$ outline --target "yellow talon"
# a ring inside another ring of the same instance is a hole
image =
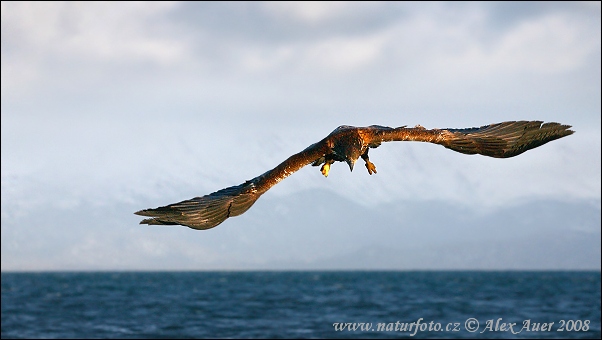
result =
[[[321,168],[321,173],[326,177],[327,177],[329,172],[330,166],[330,164],[329,163],[325,163]]]
[[[367,159],[365,165],[370,175],[374,174],[372,173],[377,173],[376,168],[374,164],[368,160]]]

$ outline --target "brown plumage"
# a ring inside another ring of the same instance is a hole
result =
[[[570,126],[557,123],[545,123],[538,121],[510,121],[476,128],[458,129],[426,129],[420,126],[412,128],[403,127],[393,128],[373,125],[368,127],[340,126],[320,141],[293,155],[273,169],[240,185],[229,187],[210,194],[162,207],[138,211],[134,214],[150,217],[141,221],[140,224],[159,225],[182,225],[201,230],[215,227],[230,217],[240,215],[249,209],[259,197],[277,183],[308,164],[315,166],[322,165],[321,170],[326,177],[329,173],[330,165],[337,161],[345,161],[352,171],[356,160],[361,156],[370,175],[376,172],[376,168],[368,157],[368,150],[379,146],[382,142],[399,141],[418,141],[439,144],[449,149],[466,154],[479,154],[499,158],[512,157],[556,139],[572,134]]]

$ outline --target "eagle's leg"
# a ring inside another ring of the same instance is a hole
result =
[[[335,163],[334,162],[334,160],[326,160],[326,162],[322,165],[321,170],[320,168],[322,174],[326,177],[328,177],[329,172],[331,164]]]
[[[373,173],[377,173],[376,168],[376,167],[373,163],[369,161],[368,150],[367,148],[366,151],[361,156],[361,158],[365,161],[365,165],[367,169],[369,174],[372,175]]]

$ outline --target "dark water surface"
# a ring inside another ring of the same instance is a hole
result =
[[[396,338],[400,337],[479,338],[601,338],[601,272],[369,272],[334,272],[95,272],[73,273],[2,273],[1,320],[1,337],[6,338],[197,338],[209,337],[232,338],[274,337],[305,338]],[[543,323],[547,324],[547,329],[540,331]]]

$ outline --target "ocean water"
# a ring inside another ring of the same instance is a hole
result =
[[[601,272],[375,272],[367,271],[345,272],[131,272],[1,273],[1,338],[319,338],[601,338]]]

